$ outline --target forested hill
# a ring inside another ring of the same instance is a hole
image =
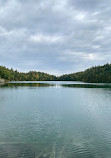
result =
[[[89,69],[88,68],[85,72],[84,70],[81,80],[85,82],[101,83],[111,83],[111,64],[107,64],[103,66],[99,66],[93,67]]]
[[[17,70],[14,71],[13,69],[9,69],[5,67],[1,66],[0,67],[0,77],[1,79],[5,79],[7,81],[51,81],[56,80],[56,77],[54,75],[50,75],[46,73],[42,72],[30,71],[27,73],[18,72]]]
[[[107,64],[103,66],[96,66],[88,69],[82,72],[75,73],[69,74],[64,75],[59,77],[58,79],[64,81],[80,81],[92,83],[111,83],[111,64]]]
[[[18,72],[17,70],[9,69],[5,67],[1,66],[0,67],[0,77],[1,79],[5,79],[7,81],[52,81],[56,80],[63,81],[80,81],[92,83],[111,83],[111,64],[107,64],[103,66],[96,66],[88,69],[84,71],[70,74],[66,74],[59,77],[45,73],[42,72],[30,71],[27,73]]]

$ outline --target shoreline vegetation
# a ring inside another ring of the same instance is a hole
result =
[[[7,68],[4,66],[0,66],[0,83],[2,83],[6,81],[80,81],[90,83],[111,83],[111,64],[107,64],[109,63],[106,64],[102,66],[98,66],[92,67],[83,71],[69,74],[65,74],[61,76],[56,76],[52,75],[42,72],[30,71],[26,73],[20,72],[19,72],[16,70],[11,69]]]

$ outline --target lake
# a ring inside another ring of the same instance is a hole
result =
[[[111,158],[111,84],[90,84],[79,82],[48,82],[42,81],[40,82],[12,82],[0,85],[0,158]]]

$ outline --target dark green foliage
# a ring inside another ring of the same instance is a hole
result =
[[[59,81],[81,81],[83,72],[77,72],[79,73],[66,74],[59,77],[58,78]]]
[[[85,70],[82,76],[82,81],[86,82],[101,83],[99,82],[104,83],[111,83],[111,64],[107,64],[103,66],[96,66],[86,70],[86,72]]]
[[[0,66],[0,78],[10,81],[52,81],[56,80],[61,81],[79,81],[95,83],[111,83],[111,64],[107,64],[103,66],[96,66],[88,69],[82,72],[79,72],[70,74],[66,74],[59,77],[53,76],[55,75],[50,75],[46,73],[41,72],[31,71],[27,73],[23,73],[19,72],[16,70],[5,68],[7,67]]]
[[[50,75],[46,73],[41,72],[31,71],[27,73],[23,73],[16,71],[18,70],[14,71],[13,69],[9,69],[5,67],[1,66],[0,67],[0,78],[2,78],[8,81],[51,81],[56,80],[56,77],[54,75]]]
[[[68,74],[59,77],[58,80],[67,81],[80,81],[92,83],[111,83],[111,64],[107,64],[103,66],[96,66],[88,69],[83,72],[81,72],[70,74],[66,75]]]

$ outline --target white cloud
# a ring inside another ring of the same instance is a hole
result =
[[[7,37],[5,38],[10,37],[11,38],[15,36],[17,39],[17,35],[19,37],[22,37],[26,35],[26,30],[22,28],[23,29],[18,29],[8,30],[0,26],[0,37]]]
[[[97,37],[93,40],[98,41],[103,40],[105,37],[103,35],[100,35],[96,36]]]
[[[96,45],[92,46],[93,49],[97,49],[101,47],[100,45]]]
[[[100,55],[102,54],[94,53],[80,52],[73,52],[75,51],[72,52],[68,50],[64,52],[65,56],[60,58],[60,60],[64,60],[64,61],[68,59],[72,61],[78,60],[78,59],[86,61],[93,61],[91,60],[96,61],[104,60],[104,57]]]
[[[43,42],[48,43],[57,43],[63,41],[63,37],[59,35],[49,35],[41,34],[37,34],[35,35],[31,35],[29,39],[31,41],[37,43],[45,43]]]
[[[80,12],[76,14],[75,19],[79,20],[80,21],[84,21],[86,17],[86,13],[82,12]]]
[[[85,59],[92,60],[97,60],[98,58],[99,57],[95,54],[83,54],[83,56]]]

